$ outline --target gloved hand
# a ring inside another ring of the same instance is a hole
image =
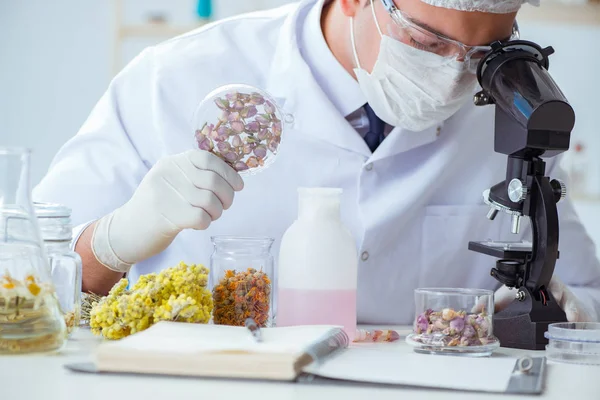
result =
[[[144,178],[130,200],[121,207],[97,222],[92,240],[92,249],[97,259],[108,268],[118,272],[127,272],[132,264],[145,260],[165,250],[183,229],[204,230],[232,205],[235,191],[240,191],[243,187],[243,181],[239,174],[222,160],[209,152],[198,150],[192,150],[183,153],[163,158],[154,166]]]
[[[585,310],[583,305],[572,292],[558,277],[554,276],[551,281],[548,289],[566,315],[569,322],[587,322],[592,321],[589,315]],[[495,292],[495,307],[496,313],[509,305],[515,298],[517,292],[515,289],[511,290],[507,286],[503,286]]]

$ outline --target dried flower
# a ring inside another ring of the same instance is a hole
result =
[[[234,121],[230,123],[230,125],[234,132],[239,133],[240,133],[244,132],[245,128],[244,123],[240,121]]]
[[[261,95],[257,93],[253,93],[250,97],[250,103],[254,105],[261,105],[265,103],[265,99]]]
[[[272,114],[276,112],[275,107],[270,101],[266,101],[264,107],[264,109],[267,114]]]
[[[267,154],[267,150],[265,147],[265,146],[260,145],[256,147],[253,152],[255,156],[259,158],[259,159],[264,158],[265,158]]]
[[[400,339],[400,336],[398,332],[394,330],[377,330],[369,331],[362,329],[357,329],[355,337],[353,341],[356,342],[394,342]]]
[[[422,314],[417,317],[416,324],[416,332],[418,333],[422,333],[426,331],[429,325],[429,323],[426,316]]]
[[[245,163],[241,161],[237,161],[234,165],[234,169],[237,171],[243,171],[249,169],[249,166]]]
[[[252,144],[245,144],[243,147],[243,153],[244,155],[248,155],[248,154],[252,153],[253,149],[253,148]]]
[[[278,137],[280,137],[282,133],[282,125],[281,121],[279,121],[274,123],[273,122],[272,130],[274,135]]]
[[[230,162],[234,162],[238,160],[238,154],[232,151],[230,151],[223,154],[226,160]]]
[[[276,113],[277,109],[274,103],[266,99],[258,92],[247,94],[236,92],[230,92],[221,98],[215,99],[215,103],[221,111],[216,125],[206,123],[201,130],[196,132],[196,140],[199,149],[211,152],[222,159],[237,171],[241,171],[265,165],[269,152],[275,154],[281,141],[282,129],[282,124]]]
[[[222,122],[227,122],[229,119],[231,112],[227,110],[223,110],[223,111],[219,119]]]
[[[255,168],[259,166],[259,162],[257,158],[254,156],[252,156],[247,159],[246,164],[248,168]]]
[[[242,140],[239,135],[234,135],[231,140],[231,145],[235,148],[242,146]]]
[[[249,118],[254,117],[257,113],[258,112],[256,107],[254,106],[247,106],[249,107],[245,107],[240,113],[243,118]]]
[[[259,131],[260,127],[259,123],[255,121],[246,124],[245,129],[247,132],[251,132],[254,133]]]
[[[235,92],[231,92],[231,93],[226,94],[226,99],[230,101],[234,101],[238,100],[239,97],[239,93]]]
[[[257,116],[256,117],[255,119],[261,126],[266,127],[270,124],[270,118],[268,114],[261,114]]]
[[[476,335],[476,332],[472,325],[467,324],[464,328],[462,332],[462,336],[466,338],[471,338]]]
[[[240,113],[238,112],[231,112],[228,117],[228,121],[232,122],[235,121],[240,121],[241,119]]]
[[[279,141],[278,138],[271,138],[273,139],[269,140],[267,147],[269,151],[273,152],[271,153],[276,153],[279,145]]]
[[[464,310],[457,311],[451,308],[447,308],[440,311],[429,310],[418,315],[415,321],[414,331],[417,335],[416,340],[428,345],[439,346],[477,346],[486,343],[490,340],[491,317],[486,314],[485,310],[478,314],[467,314]]]
[[[229,107],[229,102],[225,99],[221,99],[219,98],[215,100],[215,104],[218,105],[216,106],[223,110],[227,110]]]
[[[258,326],[264,327],[268,324],[270,306],[271,280],[264,272],[249,268],[247,271],[241,272],[230,270],[225,271],[225,275],[213,289],[214,312],[213,316],[215,324],[239,326],[243,326],[247,318],[253,318]]]
[[[217,129],[218,137],[226,137],[232,134],[232,129],[226,126],[221,126]]]
[[[98,302],[94,303],[89,314],[90,328],[94,334],[101,335],[107,339],[119,339],[146,329],[155,323],[162,320],[195,323],[205,323],[209,321],[213,305],[211,293],[206,287],[208,280],[208,269],[200,265],[187,265],[182,262],[178,266],[166,269],[157,274],[153,273],[141,276],[131,290],[127,290],[128,280],[123,278],[113,287],[107,296],[101,298]]]
[[[262,129],[261,128],[256,137],[260,140],[264,140],[268,138],[269,131],[265,128]]]
[[[231,150],[231,146],[229,142],[219,142],[218,144],[217,142],[217,147],[219,151],[219,152],[224,153],[228,152]]]
[[[464,318],[459,316],[450,321],[450,327],[453,333],[454,334],[462,332],[465,326],[465,322]]]
[[[198,140],[198,145],[199,149],[207,151],[211,151],[214,147],[213,143],[211,139],[207,137],[203,137],[205,138],[199,141]]]
[[[449,321],[455,318],[456,314],[456,312],[452,309],[447,308],[442,311],[442,316],[443,320],[448,321]]]

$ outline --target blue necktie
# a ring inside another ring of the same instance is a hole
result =
[[[364,139],[371,151],[373,153],[385,138],[384,132],[385,126],[385,122],[381,120],[367,103],[364,107],[369,121],[369,129]]]

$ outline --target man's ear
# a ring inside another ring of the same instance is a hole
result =
[[[370,2],[375,0],[338,0],[341,9],[343,14],[348,17],[354,17],[357,12],[361,9],[367,6]]]

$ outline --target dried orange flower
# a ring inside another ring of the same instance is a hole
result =
[[[213,297],[214,303],[213,316],[215,324],[237,326],[244,326],[246,318],[252,318],[258,326],[265,327],[269,319],[271,287],[271,281],[267,274],[252,268],[248,268],[246,272],[237,272],[234,270],[227,270],[221,280],[213,289]]]

